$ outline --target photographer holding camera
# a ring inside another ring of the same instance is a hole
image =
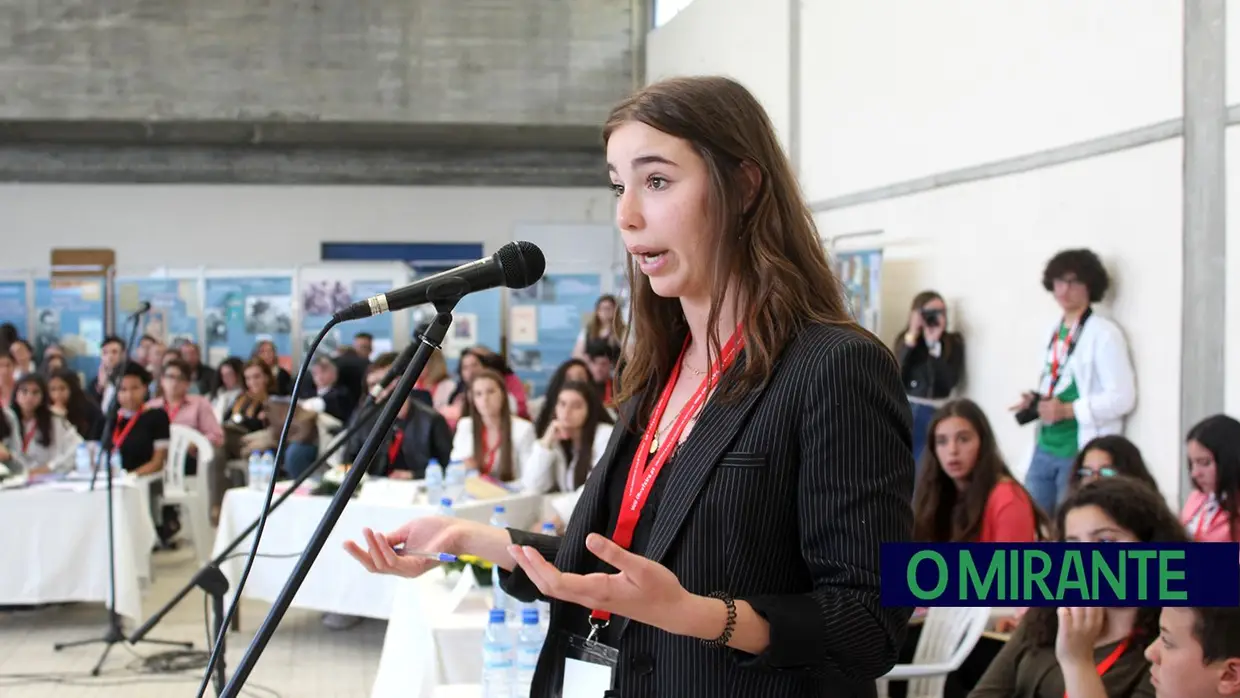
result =
[[[1026,488],[1046,513],[1054,512],[1068,485],[1074,459],[1082,445],[1099,436],[1122,433],[1125,418],[1134,408],[1136,399],[1135,376],[1124,334],[1113,321],[1098,314],[1091,306],[1102,299],[1109,287],[1109,276],[1096,254],[1087,248],[1061,251],[1048,262],[1043,275],[1043,288],[1052,292],[1063,313],[1051,333],[1037,391],[1027,392],[1013,410],[1020,425],[1039,422],[1035,451],[1026,475]]]
[[[913,415],[913,453],[919,469],[922,451],[926,444],[930,422],[935,411],[951,394],[963,375],[964,365],[964,342],[961,334],[947,332],[946,304],[939,293],[927,290],[916,295],[911,305],[909,322],[895,342],[894,349],[900,364],[902,378]]]

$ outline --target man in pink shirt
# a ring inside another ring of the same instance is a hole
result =
[[[148,409],[164,409],[167,413],[170,424],[188,427],[204,435],[215,448],[215,457],[212,463],[207,464],[207,479],[210,496],[212,521],[216,520],[220,503],[227,485],[224,481],[224,436],[222,428],[215,416],[209,401],[204,397],[189,394],[192,373],[190,368],[182,359],[174,359],[162,368],[159,396],[147,404]],[[186,465],[186,475],[195,475],[197,471],[197,461],[192,451]]]

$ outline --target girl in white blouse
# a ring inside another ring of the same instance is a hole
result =
[[[554,418],[534,447],[530,462],[522,477],[523,489],[528,493],[543,494],[555,492],[572,493],[583,485],[591,470],[606,448],[612,433],[612,425],[607,423],[606,412],[595,390],[588,382],[566,382],[559,390],[556,400]]]
[[[18,424],[19,453],[14,454],[16,465],[30,475],[39,475],[51,472],[64,472],[73,469],[76,448],[82,441],[81,436],[68,421],[52,412],[46,384],[39,374],[27,374],[17,381],[15,388],[14,410]]]
[[[530,422],[514,415],[509,400],[504,378],[497,372],[487,369],[477,373],[469,383],[469,398],[465,403],[465,416],[458,422],[454,439],[451,460],[464,462],[467,469],[506,482],[520,481],[536,439],[533,426]]]

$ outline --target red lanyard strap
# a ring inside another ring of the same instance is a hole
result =
[[[397,457],[401,452],[405,434],[402,426],[396,430],[388,450],[388,461],[389,467],[396,462]]]
[[[28,448],[33,439],[33,438],[37,431],[37,422],[33,422],[24,433],[23,438],[22,451],[24,454],[28,454]]]
[[[177,416],[185,405],[185,401],[173,408],[169,402],[165,401],[164,408],[168,416],[170,424],[175,422]]]
[[[482,475],[489,475],[493,472],[495,463],[502,444],[497,444],[494,449],[488,449],[487,431],[485,425],[481,425],[481,445],[485,455],[485,462],[483,456],[480,455],[476,456],[478,463],[479,473]]]
[[[712,365],[706,377],[674,421],[669,431],[651,457],[651,447],[678,380],[680,371],[689,342],[688,338],[653,410],[628,473],[625,490],[612,539],[618,545],[626,549],[630,547],[635,530],[652,485],[671,456],[689,423],[694,420],[725,372],[730,368],[743,344],[743,336],[739,326],[722,349],[719,362]],[[591,618],[606,624],[610,619],[610,612],[593,610]]]
[[[1079,334],[1092,312],[1092,308],[1087,308],[1068,333],[1066,337],[1061,337],[1063,329],[1062,322],[1060,328],[1052,337],[1049,347],[1051,351],[1051,364],[1049,374],[1050,380],[1047,392],[1047,397],[1052,398],[1060,377],[1060,372],[1075,349],[1079,338]]]
[[[1098,676],[1101,677],[1114,665],[1127,649],[1130,643],[1130,638],[1125,637],[1115,649],[1096,666]],[[1065,691],[1064,698],[1068,698],[1067,692]]]
[[[1195,541],[1200,542],[1203,532],[1207,530],[1212,525],[1215,518],[1222,512],[1221,507],[1215,510],[1213,514],[1208,513],[1210,501],[1207,499],[1200,507],[1197,517],[1197,522],[1193,537]]]
[[[136,413],[125,425],[121,430],[119,423],[113,430],[112,449],[119,449],[138,421],[145,410],[144,408]]]

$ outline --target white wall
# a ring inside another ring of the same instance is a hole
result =
[[[1228,128],[1226,145],[1227,197],[1227,246],[1226,265],[1227,271],[1226,324],[1225,393],[1225,411],[1234,416],[1240,416],[1240,126]],[[1226,18],[1227,44],[1226,76],[1227,82],[1227,101],[1229,105],[1240,103],[1240,13],[1234,5]]]
[[[784,145],[788,147],[790,96],[789,53],[790,17],[787,0],[694,0],[667,23],[651,32],[647,40],[646,67],[648,83],[668,77],[707,74],[729,76],[749,88],[763,104]]]
[[[1182,3],[1159,0],[1133,0],[1119,4],[1106,0],[1006,0],[1000,3],[971,0],[818,0],[804,3],[802,18],[802,182],[812,201],[944,171],[1059,146],[1168,119],[1181,115]]]
[[[107,247],[117,250],[119,268],[170,266],[283,266],[319,261],[321,242],[481,242],[488,253],[512,239],[514,226],[523,223],[609,223],[612,219],[613,201],[607,189],[421,187],[347,187],[151,185],[38,185],[0,185],[0,236],[3,240],[0,268],[47,268],[51,247]]]

